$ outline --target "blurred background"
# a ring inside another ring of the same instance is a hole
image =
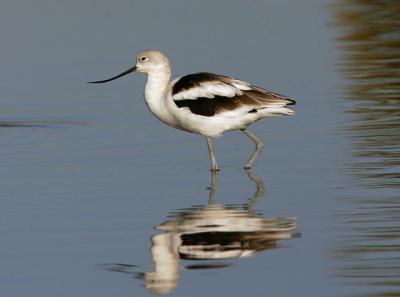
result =
[[[147,296],[158,294],[177,296],[400,296],[400,195],[400,3],[394,0],[220,1],[102,1],[18,1],[3,0],[0,5],[0,187],[0,295],[13,297],[34,296]],[[150,114],[143,101],[144,75],[135,73],[105,85],[87,85],[86,81],[108,78],[132,66],[137,52],[149,48],[160,49],[172,62],[174,76],[203,71],[233,76],[296,99],[296,116],[261,120],[249,128],[265,143],[264,151],[250,172],[241,169],[254,145],[240,133],[232,132],[215,141],[215,149],[221,170],[216,178],[210,175],[207,149],[204,138],[167,127]]]

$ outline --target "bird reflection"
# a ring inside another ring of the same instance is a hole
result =
[[[105,269],[133,274],[136,278],[143,279],[148,292],[155,294],[166,294],[171,292],[178,284],[180,269],[182,265],[181,260],[186,260],[187,264],[182,267],[186,269],[209,269],[224,268],[230,266],[229,260],[237,258],[252,256],[258,252],[281,247],[280,240],[290,239],[299,235],[296,231],[297,223],[295,218],[285,217],[263,217],[261,213],[252,209],[256,201],[264,195],[265,189],[262,181],[249,171],[245,171],[256,186],[256,190],[253,196],[247,199],[246,204],[236,205],[223,204],[215,202],[215,195],[217,179],[217,173],[213,172],[208,201],[207,205],[188,208],[179,210],[170,214],[168,220],[157,225],[155,230],[159,231],[151,237],[151,253],[154,265],[152,271],[144,272],[133,272],[137,267],[124,264],[115,264],[107,265]]]

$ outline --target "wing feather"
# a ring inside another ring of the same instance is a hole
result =
[[[179,108],[189,108],[191,112],[197,114],[205,116],[212,116],[224,112],[230,112],[235,110],[239,110],[244,113],[248,112],[253,113],[260,109],[283,107],[295,104],[295,101],[283,95],[277,94],[234,78],[210,73],[197,73],[178,78],[173,82],[172,91],[172,99]]]

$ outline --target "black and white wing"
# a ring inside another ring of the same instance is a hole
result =
[[[239,115],[245,113],[255,113],[263,109],[271,109],[272,114],[274,109],[278,115],[282,109],[282,114],[288,114],[284,112],[286,105],[294,105],[295,101],[285,96],[274,93],[240,80],[231,77],[219,75],[211,73],[197,73],[178,78],[172,82],[172,99],[179,108],[186,108],[195,114],[205,116],[212,116],[227,112],[234,113]]]

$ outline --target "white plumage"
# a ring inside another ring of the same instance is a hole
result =
[[[223,132],[233,130],[240,130],[247,136],[256,143],[256,149],[244,167],[249,169],[264,145],[257,137],[247,130],[247,126],[264,117],[282,115],[289,115],[295,112],[286,105],[292,105],[296,102],[285,96],[274,93],[235,78],[211,73],[198,73],[176,78],[171,82],[171,66],[165,55],[158,51],[148,50],[138,53],[135,66],[120,74],[107,80],[97,81],[90,83],[104,83],[115,79],[134,71],[148,74],[144,95],[146,104],[152,113],[163,122],[175,128],[202,135],[206,137],[211,161],[211,170],[218,170],[216,159],[212,147],[211,139],[220,136]]]
[[[198,86],[180,92],[172,95],[172,100],[183,100],[203,98],[213,98],[216,96],[229,97],[233,97],[237,95],[242,95],[243,93],[239,87],[239,84],[233,85],[235,84],[227,84],[219,82],[214,82],[210,81],[202,83]],[[179,77],[171,83],[172,87],[183,77]]]

